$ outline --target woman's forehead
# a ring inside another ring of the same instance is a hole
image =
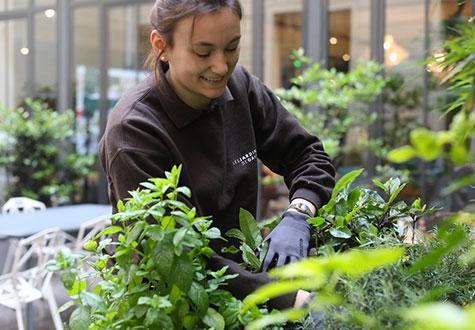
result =
[[[231,9],[226,8],[214,13],[192,16],[185,18],[178,23],[176,27],[176,31],[177,37],[181,38],[194,45],[210,46],[225,43],[229,43],[240,39],[241,33],[241,22],[239,16],[234,13]]]

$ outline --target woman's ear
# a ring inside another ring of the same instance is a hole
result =
[[[165,61],[167,61],[166,47],[166,43],[164,38],[159,34],[157,30],[153,29],[150,35],[150,41],[152,48],[156,54],[160,54],[160,60]]]

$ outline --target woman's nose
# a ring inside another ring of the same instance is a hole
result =
[[[212,72],[218,75],[223,76],[227,74],[229,69],[229,65],[226,57],[222,54],[220,55],[215,57],[215,58],[212,65]]]

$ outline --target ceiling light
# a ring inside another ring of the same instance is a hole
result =
[[[47,18],[51,18],[55,16],[55,12],[56,13],[54,9],[48,9],[46,10],[45,10],[44,14]]]
[[[335,45],[338,43],[338,39],[335,37],[331,37],[329,40],[329,42],[330,44]]]
[[[349,54],[344,54],[342,57],[342,59],[346,62],[348,62],[350,59],[351,58]]]
[[[24,47],[20,49],[20,53],[23,55],[28,55],[29,53],[29,49],[25,47]]]

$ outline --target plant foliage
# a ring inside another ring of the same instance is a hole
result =
[[[363,122],[368,124],[375,120],[375,116],[367,113],[367,106],[381,91],[385,84],[384,78],[379,74],[381,68],[376,62],[359,62],[356,67],[347,73],[339,72],[334,69],[325,69],[318,63],[313,64],[304,69],[301,74],[291,79],[292,86],[288,89],[279,89],[275,92],[282,100],[284,105],[299,121],[309,132],[317,134],[321,139],[328,154],[334,159],[348,151],[343,146],[344,139],[348,131]],[[295,67],[310,63],[310,58],[306,57],[303,49],[293,50],[291,57]],[[309,107],[318,107],[318,110],[313,109],[309,111]]]
[[[92,271],[88,273],[81,270],[83,266],[75,267],[69,252],[64,252],[50,264],[50,270],[62,272],[61,278],[75,305],[80,306],[72,314],[70,324],[71,330],[91,329],[237,329],[254,317],[262,314],[257,308],[244,314],[239,313],[242,303],[225,290],[226,280],[235,276],[225,274],[226,268],[216,271],[206,269],[208,258],[214,253],[208,246],[211,239],[221,239],[220,232],[208,217],[198,217],[194,208],[181,201],[181,197],[192,197],[188,188],[178,186],[181,167],[175,167],[163,178],[152,179],[142,184],[142,188],[131,192],[131,197],[124,203],[120,201],[118,205],[119,213],[113,216],[113,225],[97,235],[99,242],[91,241],[84,247],[94,252],[81,263],[89,261]],[[116,235],[117,239],[111,239],[108,235]],[[110,255],[103,252],[109,250]]]
[[[75,152],[71,138],[73,134],[74,113],[70,111],[57,112],[39,101],[34,101],[27,99],[24,107],[13,110],[0,107],[0,159],[0,165],[5,168],[9,180],[7,191],[7,196],[25,196],[42,201],[49,205],[67,203],[72,201],[75,194],[80,193],[80,180],[86,177],[90,171],[94,161],[93,157],[81,155]]]
[[[410,136],[410,145],[404,146],[391,151],[388,156],[391,161],[398,162],[403,162],[413,158],[418,157],[426,161],[430,161],[440,157],[443,157],[456,165],[462,165],[466,164],[472,168],[472,174],[463,177],[451,185],[447,192],[451,192],[463,186],[475,184],[475,145],[473,141],[475,137],[475,21],[473,17],[458,27],[459,36],[445,42],[444,46],[445,52],[429,59],[428,63],[436,64],[444,74],[441,84],[447,85],[449,91],[454,98],[446,107],[446,113],[453,113],[449,129],[435,132],[426,128],[418,128],[411,131]]]

